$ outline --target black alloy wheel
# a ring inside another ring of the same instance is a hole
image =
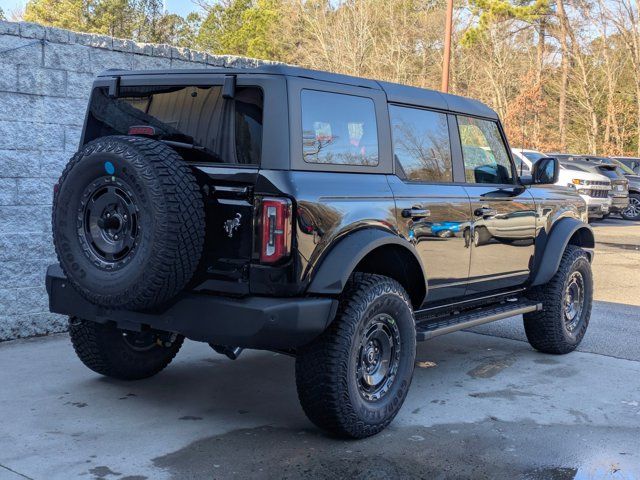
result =
[[[140,237],[140,223],[139,218],[140,212],[134,192],[124,180],[110,176],[105,176],[95,180],[86,188],[81,197],[78,215],[78,233],[85,253],[92,263],[103,269],[116,270],[122,268],[134,256]]]
[[[566,328],[569,332],[573,332],[577,327],[582,317],[582,312],[584,307],[585,293],[584,279],[580,271],[575,270],[568,279],[565,289],[564,304],[564,319]]]
[[[397,323],[390,315],[385,313],[372,318],[366,326],[361,336],[359,351],[357,356],[356,375],[359,392],[365,400],[374,401],[381,399],[389,390],[393,384],[399,367],[401,350],[400,333]]]

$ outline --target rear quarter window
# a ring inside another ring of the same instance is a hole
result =
[[[263,110],[263,94],[261,89],[256,87],[237,87],[234,99],[224,99],[221,86],[154,86],[150,87],[121,87],[118,98],[109,97],[106,88],[95,88],[91,99],[85,141],[108,135],[128,135],[133,127],[153,127],[152,138],[164,141],[178,150],[187,161],[240,165],[259,165],[261,157]]]
[[[301,90],[303,159],[306,163],[363,166],[377,166],[379,161],[378,156],[378,146],[377,127],[374,101],[370,98],[311,90]]]

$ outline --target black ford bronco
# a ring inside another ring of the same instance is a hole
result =
[[[586,205],[574,191],[556,186],[558,163],[553,157],[537,161],[530,176],[518,176],[501,123],[493,110],[476,101],[413,87],[276,65],[257,68],[134,72],[109,70],[95,80],[79,150],[70,160],[54,190],[53,236],[59,263],[48,268],[47,281],[51,312],[68,315],[71,340],[80,359],[93,371],[123,380],[152,377],[168,365],[186,338],[209,343],[215,351],[235,359],[243,348],[271,350],[295,357],[297,388],[302,407],[313,423],[335,434],[360,438],[378,433],[394,419],[408,392],[414,367],[417,341],[521,314],[530,344],[539,351],[562,355],[575,349],[585,334],[591,313],[593,283],[590,265],[595,237],[587,224]]]

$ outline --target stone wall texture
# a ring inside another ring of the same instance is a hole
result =
[[[52,188],[70,157],[77,149],[92,81],[98,72],[113,68],[137,70],[175,68],[250,67],[265,62],[239,57],[214,55],[167,45],[145,44],[106,36],[85,34],[23,22],[0,22],[0,341],[64,331],[67,318],[49,313],[44,281],[46,266],[56,261],[50,227]]]

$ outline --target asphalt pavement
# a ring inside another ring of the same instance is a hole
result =
[[[66,335],[0,343],[0,479],[99,479],[122,480],[212,478],[348,478],[373,480],[391,478],[640,479],[640,300],[636,293],[640,274],[640,225],[614,220],[594,224],[598,245],[595,264],[596,300],[589,331],[578,352],[560,357],[536,353],[524,340],[520,317],[478,328],[473,332],[460,332],[419,344],[416,371],[407,401],[393,424],[378,436],[358,442],[333,439],[314,428],[305,417],[296,398],[293,358],[266,352],[246,352],[235,362],[216,354],[206,345],[188,341],[172,365],[154,378],[136,382],[115,381],[93,374],[77,360]]]

